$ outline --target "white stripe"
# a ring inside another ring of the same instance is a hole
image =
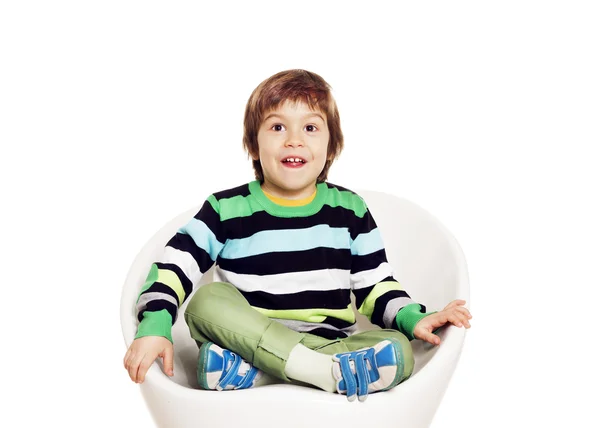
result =
[[[323,291],[350,288],[349,274],[349,270],[335,269],[327,269],[302,272],[297,272],[269,275],[259,275],[239,274],[216,267],[215,272],[215,281],[220,282],[227,282],[233,284],[240,290],[246,292],[262,291],[274,294],[287,294],[305,291]]]
[[[161,263],[167,263],[174,264],[178,266],[188,278],[194,287],[200,280],[202,274],[196,261],[190,253],[168,246],[166,246],[162,256]]]
[[[395,320],[396,316],[400,309],[410,304],[416,303],[411,299],[407,297],[399,297],[391,300],[387,303],[384,313],[383,317],[383,321],[386,328],[395,328]]]
[[[383,262],[376,268],[369,270],[359,272],[355,273],[350,276],[350,280],[354,289],[358,289],[365,288],[371,286],[389,276],[393,276],[393,270],[390,264],[386,262]]]
[[[141,295],[138,302],[136,306],[136,314],[146,310],[147,305],[150,301],[163,300],[167,301],[173,304],[178,308],[179,308],[178,302],[174,297],[170,295],[165,293],[156,292],[146,293]],[[178,315],[178,311],[176,311],[176,320]]]

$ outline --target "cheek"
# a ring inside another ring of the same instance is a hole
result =
[[[317,152],[315,152],[315,157],[319,158],[320,159],[324,158],[326,159],[328,155],[328,144],[326,143],[321,143],[318,147]]]

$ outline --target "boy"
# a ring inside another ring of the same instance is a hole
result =
[[[246,106],[243,143],[253,162],[256,181],[211,195],[193,219],[168,242],[162,260],[153,264],[137,303],[138,332],[123,361],[132,380],[141,383],[149,367],[157,357],[162,356],[166,373],[173,376],[173,347],[170,333],[181,306],[203,274],[216,262],[215,282],[200,287],[189,302],[184,318],[199,347],[198,382],[202,388],[216,390],[246,389],[278,380],[298,382],[346,395],[349,401],[366,399],[368,394],[393,388],[412,374],[414,361],[409,340],[416,338],[438,345],[441,341],[432,331],[448,323],[469,328],[470,315],[462,300],[453,301],[440,312],[426,313],[424,306],[414,302],[393,276],[377,226],[363,200],[350,190],[326,182],[328,170],[344,146],[338,111],[329,86],[319,75],[302,70],[287,70],[268,78],[254,90]],[[356,322],[350,299],[351,291],[355,295],[357,309],[382,329],[355,334]]]

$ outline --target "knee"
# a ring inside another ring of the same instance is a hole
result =
[[[210,320],[214,316],[218,316],[222,313],[221,308],[223,299],[221,291],[223,287],[229,285],[222,283],[209,283],[198,288],[192,296],[185,312],[186,318],[189,316],[201,316],[201,318]]]
[[[404,380],[411,376],[414,368],[414,362],[415,364],[414,356],[411,344],[408,338],[404,334],[397,332],[393,336],[396,341],[399,342],[402,354],[404,370],[403,368],[403,380]]]

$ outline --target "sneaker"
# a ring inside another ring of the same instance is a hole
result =
[[[246,389],[254,386],[257,380],[262,376],[262,372],[244,360],[237,354],[222,348],[215,344],[210,342],[204,342],[200,348],[197,371],[198,383],[203,389],[220,391],[225,390],[231,390]]]
[[[394,339],[387,339],[371,347],[351,352],[337,354],[333,355],[333,374],[336,381],[336,388],[338,393],[346,395],[349,401],[353,401],[358,397],[359,401],[365,401],[369,393],[389,390],[401,382],[404,368],[404,361],[402,349],[400,343]]]

